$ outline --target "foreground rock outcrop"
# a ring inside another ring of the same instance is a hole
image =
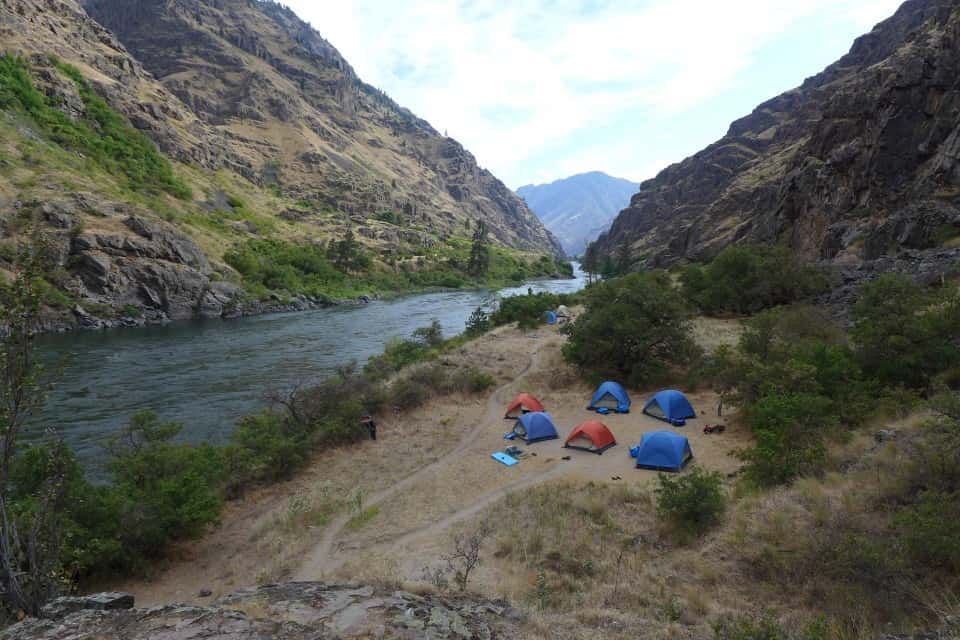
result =
[[[350,638],[382,638],[487,639],[516,637],[524,622],[520,613],[502,603],[461,598],[422,596],[404,592],[381,592],[373,588],[315,583],[288,583],[241,590],[204,607],[173,605],[140,610],[130,608],[133,599],[124,600],[121,594],[108,594],[104,597],[66,599],[47,608],[49,619],[29,619],[0,632],[0,640],[145,640],[149,639],[178,640],[213,639],[222,640],[316,640]]]
[[[797,88],[760,105],[752,114],[732,124],[725,138],[646,181],[595,248],[601,253],[614,253],[627,243],[637,261],[648,266],[663,266],[686,260],[708,260],[727,245],[750,242],[783,242],[811,258],[849,264],[893,254],[903,249],[926,250],[955,245],[960,234],[960,9],[955,0],[907,0],[895,15],[855,42],[849,54]]]

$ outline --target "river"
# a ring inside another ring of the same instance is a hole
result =
[[[463,290],[415,294],[358,306],[343,306],[301,312],[248,317],[243,319],[180,322],[165,326],[43,336],[38,342],[39,357],[48,367],[60,369],[40,420],[34,426],[34,438],[40,424],[56,427],[85,464],[96,466],[105,439],[140,409],[154,409],[164,419],[183,423],[183,436],[190,441],[223,442],[232,431],[237,418],[264,405],[266,393],[329,375],[338,365],[366,359],[381,352],[386,342],[393,337],[409,337],[414,330],[438,319],[447,337],[461,333],[470,314],[481,304],[489,304],[497,298],[525,293],[531,287],[535,292],[572,293],[585,286],[584,274],[577,267],[575,279],[537,281],[499,291]]]

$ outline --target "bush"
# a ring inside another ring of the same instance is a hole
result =
[[[145,558],[156,557],[171,540],[199,535],[218,519],[222,503],[221,488],[224,475],[223,451],[209,445],[178,444],[173,441],[183,427],[176,423],[161,423],[155,412],[144,411],[135,415],[111,442],[108,466],[113,480],[113,489],[121,497],[120,534],[124,547]]]
[[[658,474],[659,486],[656,490],[658,514],[684,539],[701,535],[719,522],[725,508],[725,497],[723,491],[721,474],[714,472],[707,472],[695,466],[688,472],[676,478],[664,473]]]
[[[292,422],[289,417],[274,411],[267,411],[241,418],[226,450],[227,460],[231,482],[237,487],[251,482],[274,481],[289,477],[305,462],[307,454],[307,432],[302,429],[295,431],[291,430]]]
[[[799,475],[818,472],[826,462],[826,448],[824,442],[824,433],[827,427],[836,422],[836,417],[831,412],[833,403],[827,398],[807,393],[789,393],[764,397],[752,407],[750,413],[752,430],[756,439],[755,445],[740,454],[747,463],[746,476],[760,486],[770,486],[787,483]]]
[[[6,55],[0,57],[0,109],[15,109],[23,112],[31,118],[42,132],[59,145],[81,153],[111,173],[125,176],[134,189],[158,189],[187,200],[191,195],[190,188],[176,177],[169,162],[146,136],[132,127],[123,117],[111,109],[103,99],[99,97],[77,69],[55,60],[56,68],[76,83],[86,111],[81,119],[73,120],[58,109],[53,98],[46,96],[35,88],[26,61]]]
[[[785,247],[765,245],[728,246],[707,267],[691,266],[680,275],[684,295],[695,302],[704,313],[714,314],[724,312],[743,314],[754,313],[763,309],[795,302],[824,291],[828,284],[826,278],[818,269],[803,264],[798,257]]]
[[[569,339],[563,350],[565,359],[581,368],[608,377],[625,377],[633,385],[664,379],[672,368],[686,367],[699,356],[699,349],[693,339],[688,321],[689,311],[682,297],[671,285],[668,276],[661,272],[633,274],[598,284],[586,290],[586,311],[577,318],[570,331]]]
[[[909,553],[913,561],[921,566],[943,568],[956,575],[960,570],[960,493],[934,490],[920,492],[915,504],[906,507],[896,516],[895,523]]]
[[[521,329],[531,329],[544,324],[547,311],[554,310],[561,305],[570,305],[574,303],[573,295],[539,293],[508,297],[501,300],[498,308],[490,317],[490,322],[495,326],[500,326],[516,322]]]
[[[408,378],[404,378],[393,383],[390,388],[390,403],[396,410],[405,411],[420,407],[427,402],[431,395],[430,389],[421,382]]]
[[[321,246],[296,244],[280,240],[252,239],[226,252],[224,260],[248,281],[261,285],[269,289],[320,296],[332,287],[342,286],[346,279],[345,273],[337,269]]]
[[[487,390],[495,385],[496,381],[493,376],[484,372],[471,368],[459,369],[452,377],[452,385],[455,390],[468,393],[480,393]]]
[[[467,320],[465,330],[465,334],[470,337],[475,337],[485,334],[491,327],[491,316],[485,311],[483,307],[478,307]]]
[[[896,274],[884,274],[875,281],[865,285],[853,310],[854,325],[852,332],[858,363],[887,386],[903,385],[909,388],[926,389],[937,374],[960,365],[960,345],[956,338],[960,333],[960,299],[953,288],[938,291],[923,287],[904,276]]]

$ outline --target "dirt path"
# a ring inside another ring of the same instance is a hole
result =
[[[482,421],[464,435],[456,447],[429,465],[419,469],[388,488],[376,493],[364,501],[365,508],[379,507],[384,501],[409,488],[422,479],[461,457],[491,425],[502,423],[504,407],[508,401],[509,392],[539,365],[540,347],[530,355],[527,364],[516,377],[494,390],[488,400],[486,413]],[[300,568],[294,575],[294,580],[318,580],[344,563],[343,549],[337,541],[353,514],[343,514],[327,527],[319,544],[306,555]],[[506,489],[487,496],[465,510],[474,513],[504,494]],[[441,521],[430,526],[442,530]],[[469,517],[469,512],[462,517]]]

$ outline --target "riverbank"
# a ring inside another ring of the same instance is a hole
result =
[[[529,281],[518,287],[499,290],[458,290],[398,296],[361,305],[340,305],[282,314],[262,314],[225,321],[220,319],[177,322],[159,326],[43,335],[36,340],[39,359],[52,371],[58,371],[55,387],[48,394],[45,412],[35,424],[54,424],[88,467],[96,465],[102,456],[103,441],[118,430],[135,412],[154,408],[162,419],[184,424],[183,437],[190,442],[224,443],[232,431],[236,420],[266,405],[266,394],[323,379],[351,360],[361,363],[382,352],[388,340],[409,338],[415,330],[438,320],[446,337],[459,335],[475,309],[495,303],[497,298],[528,292],[573,293],[581,289],[585,281],[580,277],[574,279]]]
[[[213,296],[218,304],[206,305],[198,301],[193,318],[171,318],[165,310],[129,305],[117,312],[110,307],[95,303],[87,304],[77,303],[66,308],[56,309],[48,307],[38,323],[38,334],[62,334],[77,331],[103,331],[164,326],[177,322],[188,322],[192,320],[233,320],[261,315],[291,313],[334,307],[355,306],[359,307],[376,300],[391,300],[410,295],[475,290],[494,290],[553,280],[575,280],[579,278],[576,267],[572,276],[557,273],[521,281],[497,279],[471,281],[459,287],[427,286],[364,293],[354,297],[342,298],[302,294],[286,295],[274,292],[260,298],[253,299],[243,293],[241,289],[232,285],[221,286],[217,291],[206,292],[205,296]]]

